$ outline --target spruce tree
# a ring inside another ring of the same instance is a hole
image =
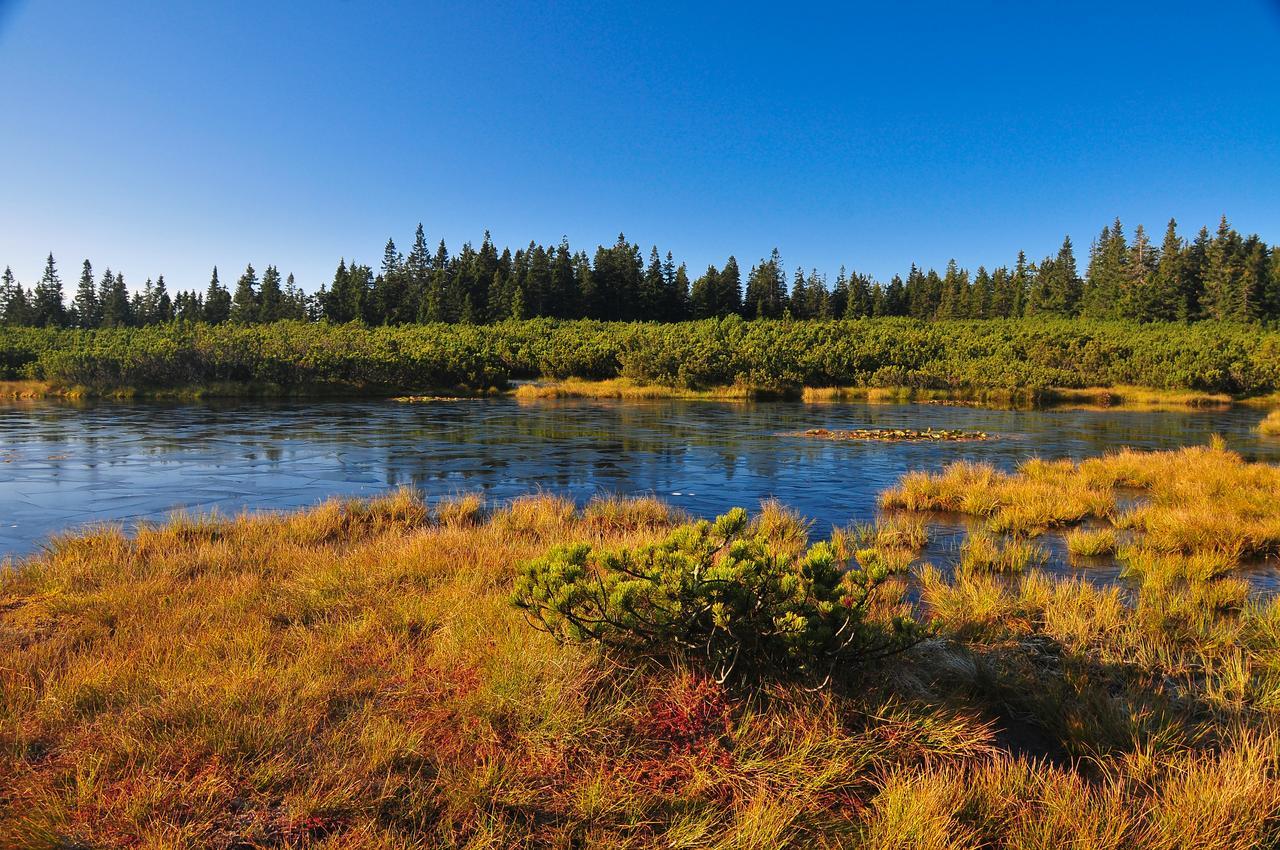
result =
[[[1237,318],[1237,308],[1239,304],[1238,291],[1241,275],[1240,262],[1241,240],[1223,215],[1220,221],[1217,233],[1207,246],[1204,279],[1203,305],[1206,316],[1213,319],[1226,320]]]
[[[66,325],[66,313],[63,297],[62,283],[57,271],[54,256],[50,253],[47,258],[43,275],[35,287],[33,300],[30,308],[32,324],[43,327],[47,326],[60,327]]]
[[[284,294],[281,285],[281,276],[276,266],[268,265],[263,274],[258,299],[257,320],[266,323],[277,321],[285,317]]]
[[[374,276],[372,268],[364,264],[353,263],[348,267],[347,282],[348,286],[345,296],[348,300],[349,307],[352,311],[352,318],[348,321],[361,321],[367,323],[372,312],[370,306],[372,299],[372,287]]]
[[[595,294],[595,318],[630,321],[641,317],[645,269],[639,246],[628,243],[624,233],[619,233],[617,240],[612,247],[598,246],[593,267]]]
[[[927,319],[932,317],[935,307],[930,301],[925,276],[915,263],[912,263],[903,286],[907,305],[907,314],[918,319]]]
[[[851,319],[866,317],[873,314],[873,292],[871,279],[867,276],[855,271],[850,275],[848,283],[848,294],[843,317]],[[898,281],[899,291],[901,288],[901,281],[899,277]],[[881,309],[889,309],[886,303]]]
[[[1170,218],[1159,254],[1159,259],[1151,277],[1150,306],[1153,320],[1166,321],[1184,320],[1194,312],[1195,305],[1189,302],[1186,284],[1184,245],[1177,233],[1176,220]]]
[[[720,272],[718,280],[719,285],[714,316],[721,317],[738,314],[742,311],[742,301],[743,295],[740,271],[735,257],[731,255]]]
[[[1081,297],[1082,283],[1078,276],[1072,243],[1068,235],[1064,241],[1056,257],[1046,259],[1040,264],[1034,287],[1029,296],[1027,304],[1027,314],[1067,317],[1076,315]]]
[[[82,266],[82,272],[73,305],[73,309],[77,326],[85,329],[98,327],[101,321],[101,310],[92,266],[89,260],[85,259]]]
[[[552,282],[551,259],[546,249],[542,246],[532,242],[526,254],[528,265],[522,288],[525,318],[532,318],[547,315],[547,305]]]
[[[660,256],[657,247],[652,246],[649,261],[643,276],[637,305],[639,318],[648,321],[659,321],[665,319],[664,296],[665,284]]]
[[[973,282],[968,310],[969,318],[984,319],[992,317],[992,305],[994,298],[994,283],[992,278],[985,267],[980,265]]]
[[[257,322],[259,313],[257,299],[257,293],[258,277],[253,267],[250,263],[238,280],[232,299],[229,318],[233,323],[244,324]]]
[[[991,318],[1010,318],[1012,310],[1012,296],[1009,269],[1002,266],[995,269],[991,277],[992,293],[989,314]]]
[[[943,289],[943,278],[931,267],[923,276],[921,287],[923,298],[923,318],[935,318],[941,305]]]
[[[472,311],[476,322],[487,321],[489,312],[490,288],[494,273],[498,268],[500,259],[489,232],[485,230],[481,246],[472,259],[470,272],[468,276],[469,288],[468,292],[472,303]],[[571,289],[573,282],[571,278],[565,285]],[[572,293],[569,293],[567,304],[573,301]],[[567,241],[565,245],[567,251]]]
[[[965,309],[968,301],[968,290],[967,273],[962,272],[958,266],[957,262],[954,258],[949,260],[942,280],[941,293],[935,317],[941,319],[954,319],[966,317]]]
[[[871,316],[876,317],[886,316],[886,303],[887,287],[877,281],[872,288],[871,301]]]
[[[1104,228],[1092,247],[1086,278],[1082,307],[1082,314],[1091,318],[1115,318],[1120,315],[1122,292],[1128,279],[1126,268],[1129,252],[1121,223],[1118,217],[1112,226]]]
[[[153,322],[166,323],[174,318],[173,302],[167,291],[167,287],[163,275],[159,275],[153,289]]]
[[[320,301],[321,312],[325,319],[334,323],[346,323],[360,318],[363,301],[363,293],[359,291],[353,282],[355,264],[349,269],[344,258],[341,258],[330,287],[326,290],[322,290]]]
[[[408,311],[408,301],[407,294],[410,288],[410,283],[403,256],[399,253],[393,239],[389,238],[384,248],[384,254],[379,273],[374,280],[373,292],[365,312],[370,324],[401,324],[413,320],[413,314]]]
[[[673,281],[668,290],[668,306],[671,316],[671,321],[682,321],[688,318],[688,308],[690,285],[686,264],[682,263],[675,269]]]
[[[306,296],[296,283],[294,275],[290,272],[287,276],[283,290],[282,303],[279,318],[289,320],[300,320],[306,317]]]
[[[526,317],[525,298],[523,288],[517,284],[512,293],[511,304],[511,318],[516,321],[523,321]]]
[[[830,294],[829,301],[830,312],[833,317],[844,318],[848,310],[849,292],[849,281],[846,267],[842,264],[837,275],[836,281]]]
[[[1181,317],[1185,322],[1205,318],[1205,278],[1207,267],[1209,246],[1211,239],[1207,227],[1202,226],[1195,239],[1186,248],[1182,263],[1183,279],[1182,290],[1186,313]]]
[[[100,279],[97,298],[100,312],[99,327],[113,327],[111,320],[117,320],[118,316],[110,308],[113,297],[113,293],[115,282],[115,277],[111,270],[107,268]]]
[[[135,294],[134,313],[136,324],[144,326],[155,322],[154,313],[154,285],[151,278],[147,278],[141,292]]]
[[[423,308],[427,321],[436,322],[451,321],[450,288],[450,256],[445,241],[441,239],[432,260],[432,274]]]
[[[885,316],[904,316],[908,315],[909,306],[904,282],[899,275],[894,275],[889,284],[885,287],[881,312]]]
[[[183,290],[174,297],[173,303],[175,320],[182,322],[200,322],[204,320],[204,305],[202,296],[196,292]]]
[[[20,326],[28,323],[28,307],[22,286],[16,279],[9,266],[6,266],[3,274],[0,278],[0,323],[11,326]]]
[[[1243,321],[1254,321],[1262,318],[1268,305],[1270,291],[1269,274],[1269,257],[1265,243],[1255,234],[1245,239],[1241,245],[1240,279],[1237,290],[1235,313],[1235,319]]]
[[[798,267],[794,274],[790,298],[791,315],[795,318],[801,319],[808,318],[809,303],[806,280],[802,268]]]
[[[690,296],[692,317],[696,320],[717,317],[720,271],[713,265],[709,265],[704,273],[693,282]]]
[[[580,295],[577,286],[575,263],[567,238],[563,238],[555,250],[551,265],[547,310],[548,315],[560,318],[574,318],[581,314]]]
[[[1035,274],[1030,278],[1025,309],[1025,316],[1055,316],[1053,305],[1054,301],[1052,291],[1053,284],[1057,276],[1054,258],[1046,257],[1037,265],[1032,266]]]
[[[683,264],[677,269],[672,252],[668,251],[662,264],[663,286],[663,321],[678,322],[689,318],[689,284],[687,269]],[[683,280],[680,274],[680,269],[684,269]]]
[[[1029,264],[1024,251],[1019,251],[1012,274],[1009,281],[1010,301],[1010,317],[1020,317],[1026,315],[1026,306],[1027,296],[1031,286],[1034,275],[1034,266]]]
[[[213,324],[219,324],[229,320],[231,308],[231,296],[227,288],[222,285],[219,280],[217,267],[215,266],[212,271],[210,282],[204,296],[203,315],[204,321]]]
[[[774,248],[769,258],[754,266],[749,273],[743,307],[743,313],[745,318],[781,318],[788,306],[785,274],[778,249]]]
[[[135,317],[123,273],[112,274],[111,270],[107,269],[100,284],[100,296],[102,307],[102,327],[126,327],[135,324]]]
[[[1155,253],[1151,246],[1143,225],[1139,224],[1136,228],[1125,267],[1120,291],[1119,310],[1121,318],[1143,322],[1151,321],[1156,318],[1157,306],[1154,302],[1154,287],[1153,282],[1156,265]]]
[[[1083,281],[1079,274],[1072,241],[1069,235],[1066,235],[1055,259],[1057,278],[1054,289],[1055,293],[1055,307],[1060,315],[1067,317],[1078,315],[1083,291]]]
[[[599,312],[593,312],[599,300],[599,294],[596,286],[594,273],[588,255],[583,251],[579,251],[574,257],[576,286],[579,292],[578,315],[589,317],[597,317]]]
[[[413,245],[404,263],[404,270],[406,281],[406,301],[401,312],[406,321],[413,321],[421,315],[423,301],[430,283],[431,265],[432,258],[426,242],[423,225],[418,223],[415,233]]]
[[[811,268],[808,278],[805,312],[810,319],[823,319],[830,318],[829,292],[827,286],[825,276],[818,272],[816,268]]]

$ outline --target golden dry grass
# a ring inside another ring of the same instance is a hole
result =
[[[999,539],[989,533],[980,532],[967,536],[961,547],[958,567],[960,571],[1006,573],[1021,573],[1029,567],[1045,564],[1049,554],[1041,547],[1023,538],[1017,537]]]
[[[1073,556],[1097,557],[1114,554],[1118,546],[1118,539],[1117,532],[1111,528],[1099,528],[1095,529],[1075,528],[1068,532],[1065,537],[1068,552]]]
[[[1022,407],[1070,407],[1092,409],[1118,409],[1151,410],[1231,406],[1238,400],[1227,394],[1118,385],[1111,387],[1016,389],[965,387],[938,389],[907,387],[805,387],[802,393],[803,400],[810,403],[856,401],[876,403],[924,402],[929,403],[955,402],[997,408]]]
[[[1054,405],[1093,408],[1162,409],[1227,407],[1235,402],[1234,396],[1224,393],[1211,393],[1189,390],[1170,390],[1128,385],[1117,385],[1112,387],[1070,388],[1055,388],[1044,393],[1043,403]]]
[[[513,391],[514,398],[527,401],[564,398],[598,398],[639,400],[652,399],[719,400],[746,400],[755,394],[749,386],[732,386],[701,389],[693,389],[651,384],[638,384],[627,377],[604,380],[590,380],[571,378],[557,381],[522,384]]]
[[[0,399],[17,400],[37,399],[57,396],[75,399],[86,395],[85,391],[81,388],[59,388],[47,382],[30,380],[2,380],[0,384]]]
[[[188,848],[645,847],[736,848],[845,847],[1267,847],[1280,840],[1280,603],[1245,602],[1211,565],[1175,552],[1133,561],[1139,599],[1028,571],[1012,580],[971,570],[948,580],[928,566],[920,572],[921,614],[937,623],[935,640],[832,691],[727,691],[695,670],[626,665],[586,647],[557,645],[506,602],[516,565],[563,541],[619,546],[653,541],[682,517],[654,499],[604,499],[583,508],[546,493],[495,506],[469,494],[429,506],[405,491],[369,502],[334,502],[300,513],[223,519],[185,516],[126,535],[110,528],[54,540],[45,553],[0,576],[0,847]],[[909,516],[847,532],[839,544],[913,553],[925,542],[924,526]],[[771,502],[753,520],[783,547],[803,545],[806,520]],[[1026,742],[1009,744],[1019,724],[1035,729]]]
[[[1271,410],[1257,426],[1259,433],[1265,436],[1280,436],[1280,410]]]
[[[1218,441],[1210,445],[1163,452],[1122,451],[1079,462],[1030,460],[1013,473],[1003,473],[985,464],[955,463],[936,474],[913,471],[902,478],[898,486],[882,494],[883,507],[916,511],[949,511],[985,517],[988,528],[995,532],[1035,535],[1052,528],[1073,526],[1086,520],[1102,521],[1140,536],[1142,545],[1158,551],[1191,554],[1203,551],[1219,552],[1233,561],[1280,553],[1280,467],[1246,462]],[[1104,546],[1104,532],[1095,530],[1089,538],[1076,534],[1076,546]],[[1137,495],[1138,504],[1122,512],[1117,506],[1120,496]]]

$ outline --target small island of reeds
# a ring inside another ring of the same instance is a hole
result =
[[[873,428],[865,428],[845,430],[833,430],[825,428],[811,428],[802,431],[786,432],[782,436],[804,437],[832,441],[927,442],[961,442],[984,441],[992,439],[991,435],[985,432],[951,429]]]

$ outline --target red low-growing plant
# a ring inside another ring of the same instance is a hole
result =
[[[640,737],[680,748],[688,748],[710,737],[719,737],[727,731],[731,709],[724,687],[713,679],[693,674],[686,674],[678,677],[659,694],[646,703],[636,722],[636,732]]]

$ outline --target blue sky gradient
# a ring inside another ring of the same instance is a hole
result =
[[[1239,229],[1280,242],[1280,10],[1275,3],[936,3],[796,5],[754,4],[295,2],[121,3],[0,0],[0,260],[30,285],[51,250],[70,284],[83,257],[125,272],[131,285],[163,273],[171,289],[205,286],[214,263],[230,281],[247,262],[293,272],[308,291],[329,280],[340,255],[377,265],[387,235],[406,248],[416,223],[454,248],[490,229],[499,246],[569,239],[577,248],[612,242],[618,231],[688,261],[693,274],[733,252],[745,267],[778,246],[786,263],[835,272],[841,263],[884,279],[914,263],[941,267],[951,256],[971,267],[1011,262],[1019,248],[1043,257],[1070,232],[1082,258],[1095,231],[1115,216],[1159,233],[1171,214],[1190,232],[1226,212]]]

